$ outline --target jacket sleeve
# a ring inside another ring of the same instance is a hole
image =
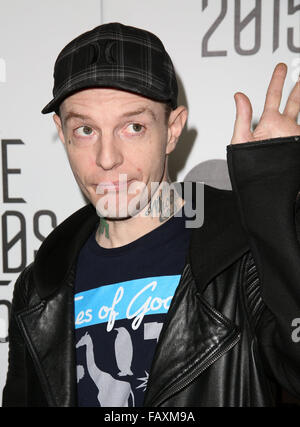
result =
[[[4,386],[2,405],[4,407],[18,407],[27,406],[27,380],[28,372],[26,362],[26,351],[23,338],[18,327],[15,314],[24,307],[25,301],[24,291],[25,285],[25,276],[28,274],[29,268],[28,266],[20,275],[15,285],[13,295],[9,326],[9,344],[8,365],[8,369],[5,387]]]
[[[296,338],[295,329],[298,321],[300,326],[300,247],[296,229],[296,201],[300,186],[300,136],[295,136],[227,146],[227,155],[229,171],[233,189],[237,199],[242,223],[248,235],[250,245],[258,271],[261,288],[261,297],[265,306],[257,325],[256,335],[266,371],[286,389],[295,396],[300,397],[300,340]]]

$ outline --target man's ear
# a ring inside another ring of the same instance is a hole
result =
[[[166,150],[166,154],[170,154],[175,148],[178,140],[181,134],[186,122],[188,116],[188,112],[185,106],[180,106],[171,112],[169,117],[168,124],[168,140]]]
[[[65,144],[65,139],[64,137],[62,123],[60,117],[56,114],[54,114],[53,117],[54,122],[56,126],[59,137],[63,144]]]

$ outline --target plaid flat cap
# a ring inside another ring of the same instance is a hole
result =
[[[83,89],[98,87],[110,87],[135,93],[157,101],[169,103],[174,110],[177,106],[178,88],[173,64],[160,39],[149,31],[117,23],[109,23],[97,27],[79,36],[66,45],[57,58],[54,69],[54,79],[53,98],[42,110],[43,114],[57,111],[61,102],[67,97]]]

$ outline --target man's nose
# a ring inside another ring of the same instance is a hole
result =
[[[102,134],[99,142],[96,149],[96,164],[100,167],[105,170],[110,170],[122,164],[123,160],[123,155],[121,151],[120,141],[118,141],[116,137],[115,139],[114,135]]]

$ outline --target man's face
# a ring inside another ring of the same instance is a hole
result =
[[[72,170],[81,189],[94,206],[99,206],[100,198],[104,202],[103,207],[110,209],[106,217],[128,217],[128,209],[124,214],[124,204],[128,207],[132,199],[137,200],[137,196],[142,196],[142,187],[148,189],[149,197],[151,193],[151,182],[160,182],[167,179],[166,157],[174,149],[178,138],[166,121],[165,108],[164,104],[127,92],[114,89],[102,88],[82,90],[69,97],[61,104],[60,113],[60,119],[56,114],[54,118],[60,137],[65,145]],[[109,201],[117,205],[116,210],[111,210],[109,205]],[[133,194],[128,194],[128,189],[136,187]]]

